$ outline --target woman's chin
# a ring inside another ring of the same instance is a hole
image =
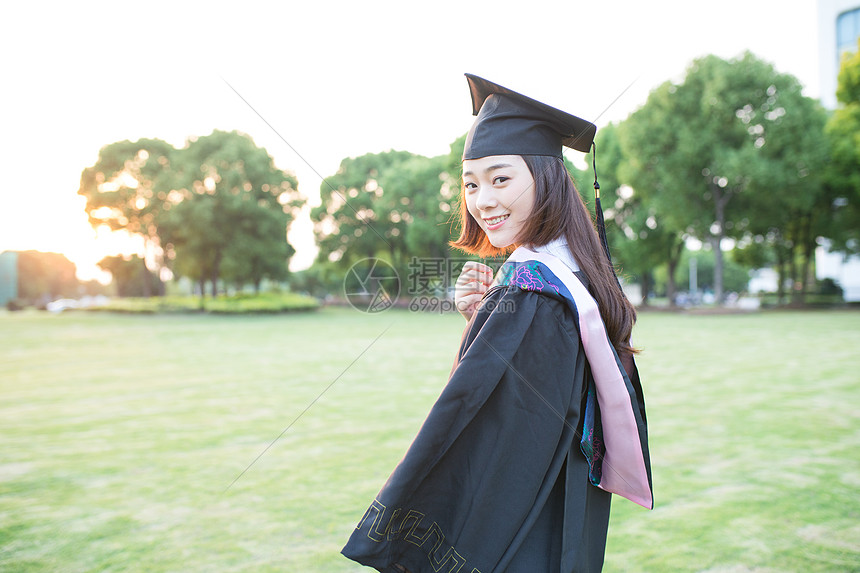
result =
[[[506,249],[512,246],[514,242],[512,239],[507,239],[499,237],[493,237],[488,235],[488,240],[495,248],[500,249]]]

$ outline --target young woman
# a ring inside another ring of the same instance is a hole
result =
[[[343,552],[348,557],[383,572],[525,573],[599,571],[603,562],[612,491],[649,508],[653,506],[644,404],[630,344],[635,312],[622,293],[592,222],[562,163],[562,144],[585,152],[592,146],[594,125],[478,77],[467,75],[477,118],[466,139],[463,164],[462,231],[454,246],[479,255],[512,253],[493,279],[491,269],[476,262],[466,266],[458,280],[456,300],[468,323],[450,379],[405,456],[359,522]]]

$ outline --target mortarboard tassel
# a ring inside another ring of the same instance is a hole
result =
[[[603,211],[600,199],[600,187],[598,181],[596,165],[596,144],[592,142],[592,153],[594,177],[595,203],[596,224],[599,237],[605,253],[612,266],[612,262],[606,235]],[[614,274],[614,266],[613,271]]]
[[[592,141],[592,150],[593,168],[595,177],[594,181],[596,225],[600,241],[602,245],[610,266],[619,288],[623,294],[623,289],[612,262],[605,229],[605,222],[600,197],[600,187],[597,179],[596,160],[596,144]]]

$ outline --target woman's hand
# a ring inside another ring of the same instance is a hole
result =
[[[464,316],[467,321],[471,319],[478,304],[489,287],[493,280],[493,270],[489,266],[476,262],[470,261],[465,263],[455,286],[455,304],[459,312]]]

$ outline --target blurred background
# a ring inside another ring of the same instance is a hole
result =
[[[857,194],[849,130],[825,127],[844,125],[835,109],[857,104],[848,85],[842,105],[836,99],[839,58],[856,50],[859,25],[853,3],[807,1],[794,3],[729,1],[716,4],[611,2],[597,5],[539,3],[526,11],[513,2],[482,8],[442,3],[419,9],[391,3],[279,6],[251,2],[241,8],[219,3],[41,5],[13,7],[1,27],[4,58],[3,154],[10,160],[0,209],[0,252],[5,251],[2,300],[30,304],[94,293],[118,295],[200,291],[202,281],[218,292],[246,289],[264,280],[319,296],[337,285],[319,288],[333,263],[340,275],[358,258],[387,252],[400,272],[408,272],[401,258],[446,256],[458,186],[458,141],[472,122],[463,71],[475,73],[598,123],[602,186],[617,263],[642,302],[690,303],[767,292],[783,303],[817,293],[859,299],[856,264]],[[50,289],[27,278],[13,293],[7,268],[19,267],[21,277],[42,265],[66,273]],[[224,208],[216,215],[206,200],[232,192],[260,202],[259,209]],[[592,195],[587,156],[567,151],[583,196]],[[658,155],[684,148],[690,153],[660,171],[652,165]],[[36,263],[31,250],[65,256]],[[255,271],[236,263],[257,256]],[[704,130],[692,148],[684,137]]]

